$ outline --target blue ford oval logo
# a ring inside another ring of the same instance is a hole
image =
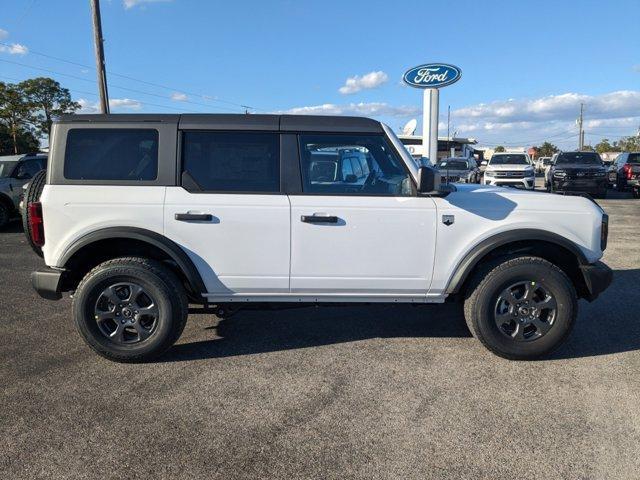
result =
[[[453,65],[439,64],[426,64],[415,67],[407,71],[403,77],[404,82],[413,87],[420,88],[440,88],[457,82],[461,77],[461,69]]]

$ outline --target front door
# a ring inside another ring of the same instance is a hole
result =
[[[435,249],[436,215],[435,204],[431,198],[416,196],[413,182],[402,161],[383,135],[344,135],[304,134],[299,138],[303,194],[290,196],[292,241],[291,250],[291,294],[330,297],[338,302],[340,296],[387,300],[391,298],[416,300],[425,299],[431,281]]]
[[[165,234],[184,249],[199,270],[212,300],[230,297],[289,293],[290,233],[290,206],[288,197],[280,192],[279,137],[277,133],[250,132],[184,131],[183,140],[181,187],[168,187],[165,200]]]

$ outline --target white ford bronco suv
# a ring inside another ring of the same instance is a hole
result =
[[[531,359],[548,353],[565,339],[576,319],[579,298],[594,299],[611,283],[612,271],[599,261],[607,242],[608,216],[589,198],[477,185],[440,186],[437,170],[418,166],[389,127],[368,118],[316,116],[195,114],[171,115],[120,115],[71,115],[60,118],[53,127],[49,166],[39,201],[28,204],[28,232],[35,247],[41,250],[48,268],[32,273],[33,286],[42,297],[59,300],[62,292],[72,292],[74,320],[81,335],[96,352],[112,360],[133,362],[149,359],[168,349],[181,335],[191,303],[222,316],[239,308],[366,303],[438,303],[461,300],[469,330],[492,352],[510,359]]]

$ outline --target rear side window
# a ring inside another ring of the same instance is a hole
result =
[[[640,153],[631,153],[628,155],[627,162],[627,163],[634,164],[640,164]]]
[[[183,134],[183,186],[188,190],[219,192],[275,193],[280,191],[279,135],[275,133],[251,132],[224,132],[188,131]]]
[[[114,180],[147,181],[156,179],[158,170],[158,131],[153,129],[71,129],[67,136],[64,170],[64,178],[72,180]]]

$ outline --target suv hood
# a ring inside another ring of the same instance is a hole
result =
[[[595,165],[573,164],[562,164],[560,165],[556,165],[555,168],[556,170],[571,171],[576,171],[597,172],[602,172],[606,171],[606,167],[602,166]]]
[[[503,208],[505,204],[509,204],[511,208],[521,210],[536,212],[550,211],[555,212],[562,210],[566,212],[585,213],[591,211],[600,214],[604,213],[603,209],[593,200],[580,196],[570,196],[558,195],[541,191],[483,185],[467,184],[455,184],[456,190],[445,197],[448,202],[469,211],[478,212],[490,212],[494,210]]]

